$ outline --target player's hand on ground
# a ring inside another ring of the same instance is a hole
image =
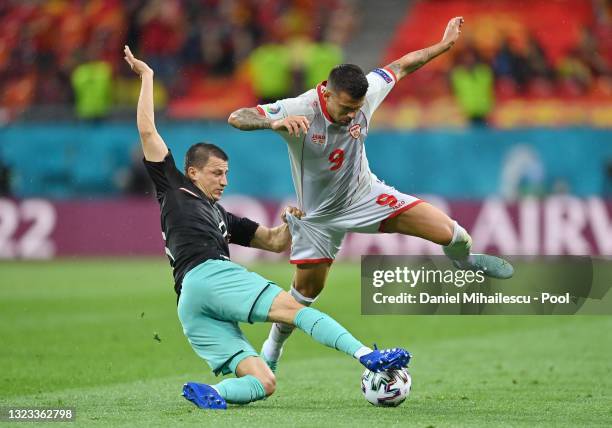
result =
[[[289,116],[285,118],[278,120],[272,122],[271,126],[273,130],[285,130],[291,135],[296,137],[307,133],[309,126],[308,119],[304,116]]]
[[[464,23],[464,17],[454,17],[448,23],[443,37],[442,42],[453,46],[459,37],[463,23]]]
[[[299,219],[303,217],[305,213],[298,208],[296,207],[291,206],[287,206],[283,211],[282,215],[281,213],[281,218],[284,223],[287,223],[287,214],[290,214],[295,217]]]
[[[134,72],[140,76],[144,74],[149,74],[147,73],[153,74],[153,70],[143,61],[136,59],[127,45],[124,48],[124,58]]]

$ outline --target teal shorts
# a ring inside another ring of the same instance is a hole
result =
[[[230,261],[220,260],[208,260],[189,271],[184,277],[178,307],[178,314],[184,333],[195,352],[209,364],[215,375],[234,373],[239,363],[248,356],[259,356],[240,329],[238,323],[243,322],[255,323],[267,321],[267,317],[273,301],[282,289],[272,282],[255,273],[250,272],[243,267]]]

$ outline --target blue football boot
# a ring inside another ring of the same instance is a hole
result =
[[[223,410],[227,409],[227,404],[224,398],[220,396],[218,392],[214,388],[209,385],[192,382],[189,382],[185,384],[184,383],[182,396],[196,405],[197,407],[205,409],[212,409]]]
[[[374,344],[374,351],[359,358],[359,362],[372,372],[377,372],[389,370],[398,370],[407,366],[411,358],[411,354],[406,350],[402,348],[396,348],[380,350]]]

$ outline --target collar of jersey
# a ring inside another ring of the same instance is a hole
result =
[[[178,189],[192,196],[208,201],[213,205],[214,205],[216,201],[210,199],[192,182],[191,181],[189,186],[181,187]]]
[[[318,84],[316,88],[319,100],[320,107],[323,114],[326,120],[332,124],[336,124],[335,123],[332,119],[327,110],[327,107],[325,99],[323,95],[323,91],[327,85],[327,81],[324,81],[319,84]]]

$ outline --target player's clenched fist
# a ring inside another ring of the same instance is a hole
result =
[[[309,125],[308,119],[304,116],[289,116],[283,119],[276,120],[271,123],[271,128],[274,130],[286,130],[290,135],[295,136],[300,136],[303,132],[304,136],[308,131]]]
[[[125,54],[124,58],[130,66],[134,72],[140,76],[144,74],[149,74],[147,73],[153,74],[153,70],[144,62],[135,58],[128,46],[124,46],[124,54]]]
[[[299,219],[300,219],[304,216],[304,212],[299,209],[299,208],[291,206],[287,206],[283,211],[282,215],[281,213],[281,218],[284,223],[287,223],[287,214],[289,214]]]
[[[455,43],[459,36],[461,32],[461,28],[464,22],[464,17],[453,17],[449,22],[447,26],[443,37],[442,42],[450,45],[451,47]]]

